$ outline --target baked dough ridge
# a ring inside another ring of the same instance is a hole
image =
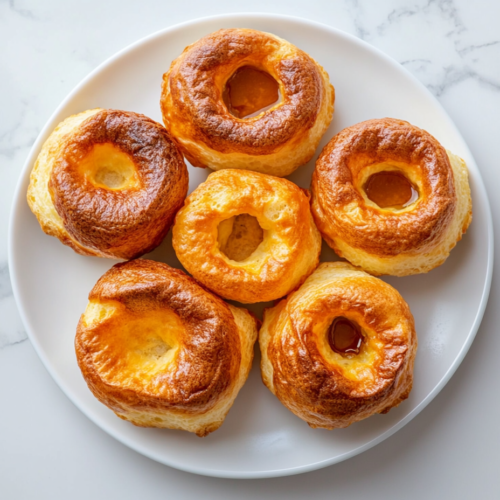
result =
[[[115,265],[101,277],[89,295],[89,304],[78,325],[75,343],[78,364],[91,391],[104,404],[110,408],[121,418],[143,427],[162,427],[187,430],[202,437],[215,430],[221,425],[248,375],[253,360],[253,346],[257,337],[257,320],[246,310],[229,305],[203,288],[194,280],[181,271],[158,262],[141,259]]]
[[[443,263],[467,229],[472,219],[472,207],[467,168],[463,160],[444,149],[437,140],[425,131],[401,120],[386,118],[365,121],[343,130],[327,144],[317,161],[312,180],[312,211],[317,226],[323,237],[337,254],[374,275],[387,274],[401,276],[426,272]],[[368,199],[363,192],[363,184],[370,174],[381,168],[385,170],[387,163],[404,172],[419,190],[419,199],[402,210],[382,209]]]
[[[322,263],[299,289],[273,307],[265,311],[263,324],[258,336],[262,355],[261,370],[264,383],[288,409],[312,426],[329,429],[346,427],[375,413],[385,413],[408,397],[412,386],[414,360],[417,347],[417,339],[413,317],[408,306],[396,290],[389,285],[347,263]],[[364,339],[360,353],[353,356],[343,356],[331,350],[327,339],[329,324],[338,316],[347,317],[361,327]]]
[[[182,54],[175,60],[163,78],[161,105],[165,125],[190,163],[195,166],[206,167],[216,170],[224,168],[238,168],[254,170],[279,176],[287,175],[311,158],[332,117],[335,94],[327,74],[321,66],[308,55],[288,42],[272,34],[246,29],[223,29],[204,37],[186,48]],[[252,65],[266,71],[275,78],[280,87],[281,99],[275,106],[250,119],[239,119],[230,114],[223,101],[222,94],[226,82],[237,69],[245,65]]]
[[[299,286],[318,264],[321,247],[321,238],[310,213],[308,194],[288,180],[250,171],[238,171],[229,169],[213,173],[188,196],[183,207],[177,214],[173,229],[173,247],[181,263],[196,279],[224,298],[245,303],[263,302],[280,298]],[[248,258],[239,262],[229,259],[220,249],[218,238],[218,227],[221,222],[240,214],[248,214],[256,218],[264,232],[264,240]]]
[[[187,193],[188,183],[187,169],[180,153],[164,127],[143,115],[125,111],[94,109],[69,117],[58,126],[43,146],[31,174],[28,192],[28,204],[37,217],[44,232],[57,238],[80,254],[123,259],[135,258],[150,251],[160,244],[170,228],[176,213]],[[94,185],[79,166],[96,145],[110,144],[127,155],[132,161],[137,171],[138,187],[115,190]]]

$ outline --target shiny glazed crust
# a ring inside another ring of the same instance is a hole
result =
[[[386,274],[402,276],[426,272],[442,264],[468,227],[473,217],[467,168],[463,160],[444,149],[429,133],[404,121],[387,118],[366,121],[345,129],[335,136],[326,146],[318,159],[312,180],[312,211],[318,228],[327,242],[339,255],[374,275]],[[419,190],[419,199],[404,209],[381,208],[367,198],[362,187],[371,174],[387,169],[387,163],[402,171]]]
[[[318,264],[321,247],[321,237],[313,221],[306,192],[287,180],[249,171],[224,170],[211,174],[186,200],[184,206],[177,214],[173,229],[173,246],[182,265],[199,281],[224,298],[246,303],[251,303],[274,300],[285,295],[299,286]],[[218,227],[221,222],[239,214],[248,214],[256,218],[264,232],[264,240],[247,259],[238,262],[230,259],[221,251],[218,239]]]
[[[156,427],[187,430],[202,437],[220,427],[247,377],[252,364],[254,344],[257,338],[257,321],[247,310],[230,306],[203,288],[181,271],[157,262],[146,260],[136,260],[114,266],[101,277],[89,295],[89,304],[78,325],[75,342],[78,364],[89,387],[97,399],[110,408],[121,418],[143,427]]]
[[[344,427],[377,413],[385,413],[407,398],[412,387],[414,359],[418,346],[413,317],[408,306],[396,290],[384,282],[346,263],[321,263],[300,289],[274,307],[265,311],[263,324],[259,334],[259,339],[262,356],[261,367],[263,382],[287,408],[311,426],[329,429]],[[364,338],[360,353],[356,355],[344,356],[333,351],[328,344],[327,333],[334,317],[342,316],[356,322],[361,327]]]
[[[271,34],[248,29],[223,29],[204,37],[188,47],[173,63],[163,78],[161,102],[164,123],[191,164],[216,170],[231,168],[247,169],[279,176],[286,176],[311,159],[321,138],[331,121],[334,104],[334,90],[324,69],[309,56],[285,40]],[[282,100],[271,108],[252,118],[240,119],[230,114],[223,101],[222,95],[226,82],[237,69],[245,65],[252,65],[268,72],[279,84]]]
[[[142,115],[130,112],[112,110],[94,109],[66,118],[54,131],[43,146],[31,174],[27,198],[31,209],[36,216],[44,232],[57,238],[80,254],[123,259],[134,258],[150,251],[160,244],[172,224],[176,212],[181,205],[187,193],[188,173],[182,157],[165,129],[159,124]],[[103,186],[96,186],[81,167],[83,160],[98,146],[109,145],[127,157],[135,170],[136,184],[122,189],[108,189]]]

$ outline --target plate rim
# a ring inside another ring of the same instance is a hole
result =
[[[8,234],[8,264],[13,294],[22,322],[32,346],[48,372],[69,400],[91,421],[118,441],[144,456],[168,466],[188,472],[211,477],[241,479],[280,477],[308,472],[341,462],[365,451],[375,446],[391,436],[417,416],[441,391],[459,367],[470,348],[480,326],[488,301],[492,281],[494,254],[494,233],[491,208],[481,172],[464,138],[451,118],[436,97],[412,74],[394,59],[379,49],[351,34],[329,25],[301,17],[274,13],[252,12],[222,14],[198,18],[182,22],[154,32],[128,45],[103,61],[76,85],[55,109],[38,135],[21,169],[14,193],[9,219]],[[121,435],[98,418],[91,414],[73,398],[70,388],[66,386],[66,382],[57,374],[39,344],[25,313],[26,307],[22,300],[18,281],[17,262],[14,245],[18,207],[25,202],[24,185],[36,155],[56,123],[58,114],[80,90],[99,73],[117,60],[139,47],[165,35],[204,23],[219,20],[227,20],[233,18],[236,26],[241,21],[247,22],[253,20],[289,21],[304,24],[331,32],[337,36],[342,37],[381,58],[402,72],[427,95],[460,140],[465,151],[473,161],[479,174],[475,186],[483,200],[486,209],[487,247],[486,279],[481,293],[480,304],[470,330],[463,345],[448,369],[435,386],[416,407],[396,424],[370,441],[354,449],[335,457],[304,465],[282,469],[255,471],[236,471],[194,467],[178,464],[157,455],[136,442]]]

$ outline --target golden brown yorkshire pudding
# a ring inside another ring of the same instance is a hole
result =
[[[285,40],[271,34],[248,29],[223,29],[204,37],[188,47],[173,63],[163,78],[161,102],[164,123],[191,164],[216,170],[231,168],[246,169],[279,176],[286,176],[311,159],[332,118],[334,101],[334,90],[324,69],[307,54]]]
[[[188,173],[182,157],[164,127],[143,115],[130,112],[101,109],[94,109],[66,118],[53,132],[43,146],[31,174],[27,197],[29,205],[45,233],[54,236],[80,254],[112,258],[130,259],[149,252],[161,243],[186,195],[188,186]]]
[[[463,160],[444,149],[436,139],[427,132],[404,121],[387,118],[366,121],[345,129],[335,136],[326,146],[318,159],[312,180],[312,210],[318,228],[327,242],[339,255],[374,275],[387,274],[401,276],[427,272],[444,262],[471,222],[472,210],[467,168]]]
[[[299,289],[274,307],[265,311],[263,324],[259,336],[262,357],[261,366],[263,382],[289,410],[312,426],[330,429],[344,427],[377,413],[385,413],[408,397],[412,387],[414,358],[418,347],[413,317],[408,306],[396,290],[384,282],[346,263],[336,262],[321,264]]]
[[[116,265],[101,277],[89,295],[89,303],[79,322],[75,341],[77,360],[87,384],[97,399],[111,409],[121,418],[141,427],[156,427],[187,430],[201,437],[219,428],[247,378],[253,360],[253,346],[257,337],[257,321],[247,310],[230,306],[200,286],[183,272],[157,262],[146,260],[136,260]]]
[[[182,265],[199,281],[224,298],[246,303],[252,303],[273,300],[283,296],[299,286],[318,264],[321,245],[321,238],[311,216],[307,194],[290,181],[250,171],[224,170],[211,174],[186,200],[184,207],[178,212],[173,229],[173,246]]]

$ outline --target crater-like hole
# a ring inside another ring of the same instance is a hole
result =
[[[368,198],[382,208],[394,208],[399,209],[404,208],[415,202],[418,198],[418,191],[412,183],[403,173],[393,170],[382,171],[372,174],[365,183],[364,188],[366,194]]]
[[[332,350],[342,355],[351,355],[359,353],[364,338],[362,334],[361,329],[356,323],[344,317],[336,317],[333,321],[328,330],[328,341]]]
[[[138,187],[138,179],[136,167],[131,157],[112,144],[99,144],[94,146],[90,153],[80,162],[80,168],[91,182],[98,187],[116,190],[135,187]]]
[[[241,214],[223,221],[218,225],[218,239],[220,251],[226,255],[230,259],[239,262],[244,260],[252,255],[264,239],[264,233],[256,218],[248,214]]]
[[[141,348],[141,353],[146,357],[154,360],[158,360],[166,354],[171,348],[162,338],[158,337],[151,337],[148,341],[147,345],[142,349]]]
[[[259,114],[275,105],[280,99],[280,95],[279,86],[276,80],[268,73],[250,65],[239,67],[226,83],[223,93],[223,99],[230,113],[238,118],[250,118]]]
[[[125,177],[122,172],[113,169],[109,167],[102,167],[97,170],[94,180],[97,184],[101,184],[107,187],[116,189],[121,187],[126,181]]]

